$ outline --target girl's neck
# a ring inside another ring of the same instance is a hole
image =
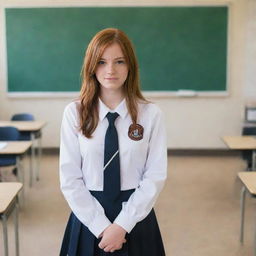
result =
[[[124,98],[124,94],[122,92],[116,93],[118,92],[110,92],[104,93],[103,89],[102,91],[101,89],[100,98],[105,105],[112,110],[114,110],[121,102]]]

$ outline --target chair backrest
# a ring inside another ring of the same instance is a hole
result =
[[[19,140],[20,134],[19,130],[16,128],[11,126],[7,126],[5,127],[0,127],[0,141],[15,141]]]
[[[32,114],[26,113],[20,113],[18,114],[14,114],[11,119],[13,121],[31,121],[35,120],[34,116]]]
[[[256,137],[256,126],[254,127],[243,127],[242,134],[243,135],[255,135]]]

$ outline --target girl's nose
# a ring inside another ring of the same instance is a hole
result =
[[[113,74],[115,70],[114,69],[114,65],[113,64],[109,64],[108,66],[107,73],[112,74]]]

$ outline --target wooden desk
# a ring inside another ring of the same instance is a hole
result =
[[[252,159],[252,169],[255,170],[256,170],[256,137],[254,136],[224,136],[222,138],[224,142],[230,149],[237,150],[253,150]]]
[[[246,192],[248,192],[254,197],[256,197],[256,172],[239,172],[238,175],[239,178],[243,184],[243,187],[241,191],[240,206],[241,215],[240,230],[240,242],[243,243],[244,239],[244,216],[245,200]],[[254,248],[254,256],[256,256],[256,227],[255,229]]]
[[[19,131],[24,132],[31,132],[31,139],[33,143],[31,149],[31,156],[32,154],[31,161],[31,169],[35,170],[36,174],[36,179],[39,180],[40,165],[40,161],[42,154],[42,149],[41,140],[42,139],[38,140],[39,147],[38,145],[38,151],[37,164],[35,164],[36,157],[35,156],[35,135],[36,133],[41,131],[44,126],[46,125],[46,121],[0,121],[0,127],[7,126],[12,126],[18,129]],[[31,175],[30,184],[32,187],[33,175]]]
[[[0,149],[0,155],[6,155],[10,154],[12,155],[16,155],[17,166],[19,178],[19,179],[24,185],[24,178],[23,171],[20,160],[20,156],[26,153],[31,146],[32,146],[32,142],[30,141],[2,141],[0,142],[7,143],[5,147]],[[30,180],[32,177],[32,169],[30,165]]]
[[[0,125],[1,127],[6,126],[11,126],[16,127],[19,131],[23,131],[34,132],[41,130],[46,124],[46,122],[42,121],[0,121]]]
[[[0,142],[7,143],[5,147],[1,149],[0,150],[0,155],[11,154],[19,155],[23,154],[32,146],[32,142],[30,141],[0,141]]]
[[[16,256],[20,255],[19,254],[19,245],[18,224],[18,194],[20,190],[21,190],[23,185],[20,183],[16,183],[10,182],[6,183],[2,182],[4,183],[0,183],[0,218],[2,221],[3,226],[4,248],[4,256],[8,256],[8,237],[7,222],[8,218],[11,214],[13,211],[15,214],[15,220],[14,218],[15,226],[15,234],[16,252]]]

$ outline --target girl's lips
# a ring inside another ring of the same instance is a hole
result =
[[[117,78],[104,78],[107,80],[117,80]]]

